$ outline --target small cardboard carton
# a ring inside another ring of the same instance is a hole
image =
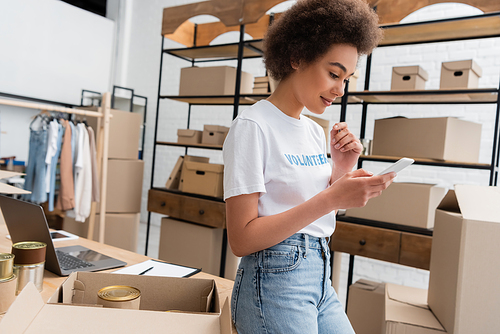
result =
[[[372,154],[400,157],[424,158],[474,163],[478,163],[481,135],[481,124],[450,117],[428,118],[417,118],[411,119],[403,117],[394,117],[375,120]]]
[[[433,235],[431,256],[428,300],[430,308],[449,333],[461,334],[470,333],[500,333],[500,287],[499,283],[500,271],[500,188],[474,185],[456,185],[454,191],[450,190],[439,206],[436,211],[436,220]]]
[[[223,229],[210,227],[171,218],[162,218],[161,225],[159,252],[158,258],[169,262],[191,267],[200,268],[205,272],[214,275],[219,276],[222,251]],[[238,258],[231,251],[228,246],[226,254],[225,278],[234,279],[238,263]]]
[[[108,175],[106,189],[107,189],[106,204],[106,213],[136,213],[141,211],[141,199],[143,180],[144,160],[128,160],[110,159],[108,162]],[[100,206],[96,205],[98,213],[100,210]]]
[[[208,157],[204,157],[185,155],[187,156],[180,156],[177,161],[167,181],[165,186],[167,189],[171,189],[175,190],[179,189],[179,187],[181,176],[183,162],[186,161],[203,162],[207,163],[209,162],[209,158]]]
[[[479,79],[482,75],[482,71],[478,64],[472,60],[468,60],[447,62],[443,62],[441,69],[440,89],[468,89],[477,88]]]
[[[384,315],[385,291],[385,283],[379,283],[361,279],[349,287],[349,294],[347,306],[347,314],[356,334],[366,334],[381,333],[382,328],[382,324],[381,320]]]
[[[359,77],[359,70],[356,70],[352,76],[350,77],[349,81],[349,85],[348,90],[349,92],[353,92],[357,90],[357,81]]]
[[[190,95],[203,96],[235,95],[236,68],[228,66],[212,66],[210,67],[189,67],[181,69],[179,96],[192,96]],[[242,70],[241,75],[240,94],[252,94],[253,82],[253,75]]]
[[[183,164],[180,183],[179,190],[184,192],[197,194],[214,197],[223,197],[223,176],[224,166],[221,164],[214,164],[198,162],[186,161]]]
[[[202,136],[202,143],[204,144],[217,145],[223,145],[225,139],[228,133],[229,129],[228,127],[216,125],[204,125],[204,128]]]
[[[346,210],[346,216],[354,217],[416,227],[428,229],[434,227],[434,219],[435,211],[437,207],[446,193],[447,189],[431,184],[409,183],[393,183],[377,197],[371,199],[364,207],[358,208],[354,208]]]
[[[418,66],[413,66],[393,67],[392,74],[391,86],[391,90],[425,90],[425,83],[428,79],[428,73],[424,69],[417,65]]]
[[[387,283],[385,287],[385,302],[382,333],[389,334],[442,334],[446,333],[443,327],[427,305],[427,290],[391,284]]]
[[[231,334],[231,326],[228,301],[221,309],[216,286],[213,280],[113,274],[105,273],[75,272],[60,286],[46,305],[32,283],[28,284],[19,295],[0,323],[0,332],[13,334],[22,333],[45,333],[49,334],[68,333],[82,334],[93,333],[186,333]],[[97,293],[99,289],[111,285],[125,285],[135,287],[141,291],[140,310],[98,307],[97,302]]]
[[[140,213],[107,213],[105,217],[105,235],[104,242],[105,244],[135,252],[137,251],[137,247],[140,219]],[[94,234],[91,239],[88,236],[88,229],[89,219],[86,219],[85,222],[78,222],[73,218],[66,216],[63,221],[63,230],[74,234],[84,238],[88,238],[95,241],[99,241],[100,214],[96,214],[95,219]]]
[[[178,129],[177,132],[177,137],[178,135],[177,141],[178,143],[187,144],[197,144],[201,143],[203,131],[187,129]]]

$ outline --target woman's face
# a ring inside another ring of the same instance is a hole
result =
[[[357,49],[353,46],[342,44],[336,44],[331,47],[327,53],[316,61],[310,64],[300,64],[293,66],[296,70],[293,75],[294,94],[298,101],[302,104],[310,111],[317,114],[322,114],[326,107],[330,106],[335,99],[343,96],[345,84],[355,71],[358,58]]]

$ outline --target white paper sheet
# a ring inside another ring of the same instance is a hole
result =
[[[156,260],[148,260],[143,262],[120,269],[113,272],[119,274],[143,275],[152,276],[175,277],[189,277],[202,270],[199,269],[173,264]]]

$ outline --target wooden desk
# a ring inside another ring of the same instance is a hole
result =
[[[77,239],[79,240],[61,241],[57,241],[54,246],[57,247],[68,246],[78,244],[89,248],[109,256],[125,261],[129,266],[150,259],[149,257],[125,250],[96,242],[82,238]],[[228,298],[230,299],[234,282],[230,280],[211,275],[206,273],[201,272],[191,277],[200,278],[211,279],[215,279],[221,302]],[[53,273],[46,270],[44,274],[43,290],[41,294],[44,301],[48,300],[59,286],[63,283],[66,277],[61,277]],[[5,252],[10,253],[12,244],[10,240],[6,238],[7,230],[5,223],[0,218],[0,252]],[[103,272],[111,272],[117,269],[111,269]],[[233,327],[233,333],[236,333],[234,326]]]

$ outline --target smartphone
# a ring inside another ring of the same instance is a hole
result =
[[[383,175],[388,173],[393,172],[397,173],[407,167],[413,164],[414,160],[410,158],[402,158],[378,174],[379,175]]]

